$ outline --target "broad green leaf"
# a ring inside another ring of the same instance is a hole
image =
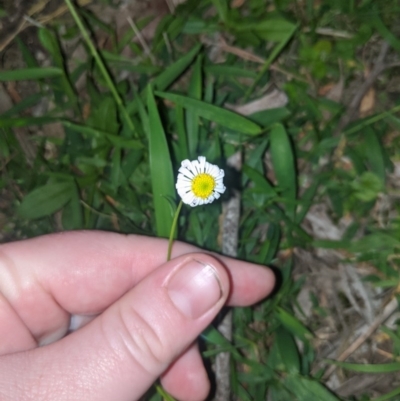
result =
[[[48,184],[37,188],[24,197],[21,204],[18,209],[18,212],[22,218],[29,219],[35,219],[51,215],[52,214],[63,207],[68,202],[69,202],[74,195],[74,184],[71,180],[67,182]]]
[[[365,202],[369,202],[376,199],[384,187],[383,183],[379,177],[374,173],[369,171],[365,171],[361,176],[356,178],[351,184],[351,188],[353,189],[353,196],[359,200]]]
[[[275,174],[280,192],[285,201],[285,205],[284,206],[287,211],[287,215],[294,219],[295,216],[297,184],[295,162],[292,147],[287,133],[282,124],[276,124],[272,129],[270,135],[270,152]]]
[[[292,336],[285,328],[279,327],[276,331],[275,339],[280,356],[283,363],[285,367],[285,371],[289,373],[298,373],[300,370],[300,359],[297,347],[294,340]]]
[[[35,80],[56,77],[64,75],[62,69],[54,67],[48,67],[46,68],[31,68],[15,70],[5,71],[0,71],[0,81],[10,81],[31,80]]]
[[[250,135],[257,135],[261,133],[261,129],[257,124],[242,116],[233,112],[204,102],[199,100],[184,96],[165,92],[154,92],[158,96],[167,99],[178,104],[187,109],[195,110],[199,116],[208,120],[213,121],[233,130]]]
[[[275,315],[282,324],[287,329],[294,335],[298,337],[303,340],[308,340],[313,337],[312,333],[294,316],[283,309],[278,307],[275,312]]]
[[[176,198],[173,170],[167,142],[165,134],[158,111],[151,87],[148,87],[148,94],[147,103],[149,115],[149,153],[151,177],[154,207],[155,209],[156,231],[159,237],[169,237],[173,219],[168,202],[164,197]]]

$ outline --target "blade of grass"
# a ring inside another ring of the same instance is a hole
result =
[[[343,368],[344,369],[353,371],[357,372],[370,373],[387,373],[400,371],[400,362],[389,363],[383,364],[360,364],[344,362],[334,361],[330,360],[326,360],[327,363],[333,364]]]
[[[194,159],[196,156],[196,151],[198,146],[199,136],[199,117],[197,111],[190,108],[186,110],[186,125],[187,139],[190,159]],[[203,56],[199,55],[196,60],[189,85],[188,93],[190,97],[194,99],[201,100],[202,96],[202,89],[203,85],[202,80],[202,57]]]
[[[199,100],[184,96],[170,93],[156,91],[155,94],[160,97],[170,100],[178,104],[187,109],[196,110],[199,116],[206,119],[220,124],[235,131],[250,135],[257,135],[262,132],[259,126],[248,119],[240,115],[226,109],[209,104]]]
[[[288,31],[286,38],[279,43],[275,46],[267,60],[266,60],[257,77],[246,93],[245,95],[244,102],[246,102],[254,90],[260,80],[275,59],[281,52],[293,36],[297,29],[299,25],[294,25],[292,30]]]
[[[271,131],[270,136],[270,151],[278,186],[282,196],[286,200],[285,208],[287,211],[287,215],[293,219],[295,218],[296,200],[296,188],[297,184],[296,175],[294,156],[289,138],[284,127],[280,124],[276,124]]]
[[[99,53],[93,43],[88,33],[71,0],[65,0],[66,3],[74,20],[78,27],[93,57],[115,100],[126,122],[129,128],[133,131],[135,131],[134,125],[120,96],[108,71]]]
[[[158,111],[151,87],[148,87],[148,92],[147,103],[149,115],[149,153],[151,177],[156,224],[157,236],[168,238],[171,230],[173,219],[166,197],[174,199],[176,196],[174,186],[174,179],[171,159],[165,134]]]
[[[31,80],[35,80],[62,76],[63,74],[62,69],[55,67],[49,67],[45,68],[30,68],[7,71],[0,72],[0,81],[10,81]]]
[[[202,46],[200,43],[192,48],[188,53],[173,64],[169,67],[163,72],[154,79],[153,84],[154,88],[158,90],[163,91],[169,87],[188,67],[192,62],[200,50]]]

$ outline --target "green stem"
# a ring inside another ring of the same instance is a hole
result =
[[[167,257],[167,261],[169,261],[171,258],[172,247],[174,239],[174,235],[176,230],[178,219],[183,202],[181,200],[176,210],[173,220],[170,233],[169,240]]]
[[[125,107],[121,98],[109,73],[99,53],[93,43],[83,23],[71,1],[72,0],[65,0],[66,4],[69,9],[71,14],[75,21],[88,47],[106,82],[126,122],[131,130],[135,131],[134,125]]]

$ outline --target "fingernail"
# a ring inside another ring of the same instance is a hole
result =
[[[199,318],[215,305],[222,296],[222,290],[216,269],[212,266],[193,259],[190,259],[178,268],[168,280],[167,285],[168,293],[170,298],[176,307],[187,317],[193,319]]]

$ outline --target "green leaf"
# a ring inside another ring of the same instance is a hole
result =
[[[282,324],[285,327],[294,335],[298,337],[303,340],[310,340],[313,336],[311,332],[295,317],[283,309],[278,307],[275,312],[276,317]]]
[[[0,128],[6,128],[19,127],[37,125],[43,125],[59,121],[58,119],[50,117],[31,117],[9,118],[2,118],[4,117],[0,118]]]
[[[190,108],[186,110],[186,129],[188,142],[189,154],[191,159],[196,158],[196,151],[198,146],[199,136],[199,117],[197,111]],[[188,93],[190,97],[194,99],[201,100],[202,96],[202,89],[203,85],[202,78],[202,58],[200,54],[196,60],[189,85]]]
[[[291,36],[294,29],[296,29],[296,25],[280,17],[276,17],[274,18],[270,18],[264,19],[260,22],[244,23],[240,23],[234,26],[234,29],[239,32],[243,32],[254,31],[259,36],[265,40],[270,41],[274,41],[278,42],[285,41],[289,35]]]
[[[276,335],[275,337],[278,350],[282,361],[285,367],[286,372],[291,373],[298,373],[300,370],[300,359],[297,347],[293,338],[289,333],[289,332],[281,327],[276,330]]]
[[[0,81],[12,81],[31,80],[35,80],[47,78],[58,77],[63,75],[62,69],[54,67],[49,67],[45,68],[32,68],[22,69],[7,71],[0,71]]]
[[[399,387],[394,390],[390,392],[379,397],[373,399],[372,401],[383,401],[392,400],[395,396],[400,394],[400,387]]]
[[[382,183],[385,183],[386,178],[385,165],[385,158],[383,154],[384,150],[376,134],[371,127],[366,127],[364,134],[364,138],[366,149],[365,148],[368,163],[373,173],[375,173],[380,179]]]
[[[328,360],[325,362],[336,365],[344,369],[358,372],[369,373],[387,373],[400,371],[400,362],[389,363],[383,364],[360,364]]]
[[[262,174],[258,172],[258,171],[247,165],[243,165],[243,172],[253,181],[257,188],[268,196],[275,198],[278,197],[277,193],[273,187]]]
[[[361,176],[356,178],[351,184],[351,186],[354,192],[353,195],[359,200],[364,202],[368,202],[376,199],[380,192],[383,190],[384,186],[382,181],[377,175],[369,171],[365,171]]]
[[[173,64],[167,68],[159,75],[155,78],[153,82],[153,86],[157,89],[162,91],[166,89],[186,70],[202,47],[200,43],[192,48],[188,53]]]
[[[85,228],[83,226],[83,220],[82,207],[80,202],[79,193],[75,184],[74,186],[73,193],[69,202],[64,206],[62,214],[62,218],[63,228],[67,230],[73,230]]]
[[[282,124],[276,124],[271,131],[270,136],[270,152],[275,174],[280,192],[286,203],[285,208],[287,211],[287,215],[294,219],[295,216],[296,202],[297,182],[294,155],[290,141],[285,129]]]
[[[35,219],[51,215],[52,214],[63,207],[74,195],[74,185],[72,181],[68,181],[61,183],[54,183],[45,185],[37,188],[24,197],[21,204],[18,209],[18,212],[21,217],[27,219]]]
[[[244,117],[231,111],[209,104],[199,100],[184,96],[165,92],[154,92],[158,96],[167,99],[187,109],[195,110],[199,116],[206,119],[220,124],[235,131],[250,135],[256,135],[261,133],[261,128],[256,124]]]
[[[168,202],[165,198],[168,197],[175,199],[176,197],[174,183],[175,183],[170,155],[164,129],[162,125],[151,87],[149,87],[148,92],[147,103],[149,115],[149,153],[151,177],[156,224],[156,231],[158,236],[168,238],[171,230],[173,219]]]
[[[339,401],[339,399],[328,390],[320,383],[318,381],[302,376],[293,374],[286,376],[283,380],[283,385],[292,393],[293,393],[298,401]]]

